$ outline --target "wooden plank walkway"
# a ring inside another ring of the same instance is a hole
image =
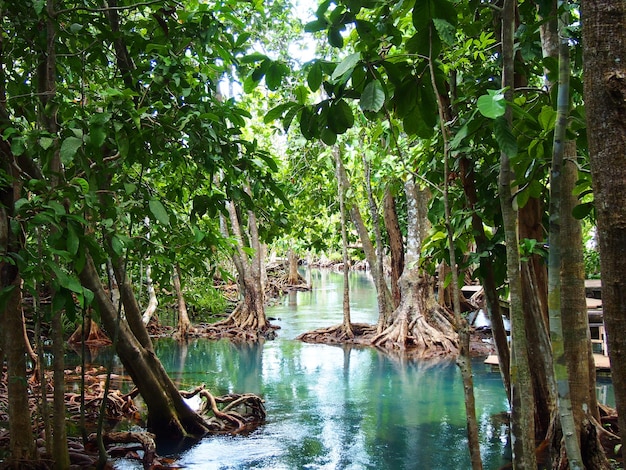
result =
[[[603,371],[610,370],[610,362],[609,357],[599,354],[594,354],[594,358],[596,369]],[[484,363],[488,365],[494,366],[498,366],[499,364],[497,355],[490,355],[485,359]]]

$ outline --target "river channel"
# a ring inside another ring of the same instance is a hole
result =
[[[186,469],[360,469],[395,470],[404,469],[453,470],[470,469],[466,437],[464,402],[460,374],[453,360],[410,361],[388,356],[374,349],[307,344],[294,339],[302,332],[341,323],[343,274],[330,271],[311,270],[306,273],[313,286],[313,291],[292,293],[266,312],[280,328],[277,339],[254,345],[236,345],[226,341],[196,340],[184,346],[170,340],[159,340],[156,344],[157,353],[180,388],[191,388],[203,382],[215,394],[234,392],[252,392],[264,397],[268,423],[247,436],[206,438],[191,448],[177,454],[177,464]],[[496,469],[507,462],[507,433],[503,418],[508,408],[499,373],[485,366],[478,357],[473,361],[477,412],[479,423],[482,456],[485,469]],[[377,315],[375,291],[370,277],[364,273],[351,273],[350,277],[352,322],[375,323]],[[599,395],[605,401],[612,402],[612,389],[608,378],[599,383]],[[119,468],[132,468],[129,462],[119,461]]]

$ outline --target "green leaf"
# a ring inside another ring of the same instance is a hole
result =
[[[347,81],[348,76],[350,75],[357,64],[360,61],[361,57],[360,53],[357,52],[349,55],[336,67],[331,77],[331,81],[336,83],[343,82]]]
[[[434,129],[431,125],[431,127],[427,126],[423,119],[418,106],[415,106],[413,110],[404,117],[403,122],[403,127],[405,132],[409,135],[416,135],[422,138],[427,139],[433,136]]]
[[[311,91],[315,92],[320,88],[323,78],[323,71],[322,66],[320,62],[314,62],[311,66],[307,75],[307,83]]]
[[[89,134],[90,144],[95,147],[99,147],[103,145],[105,141],[106,137],[106,132],[103,127],[98,126],[94,126],[90,128]]]
[[[337,140],[337,135],[331,130],[327,128],[324,128],[321,132],[320,139],[327,145],[331,146],[335,144]]]
[[[269,59],[268,58],[267,56],[259,52],[252,52],[254,53],[245,56],[239,59],[240,64],[241,63],[250,63],[259,62],[265,60]]]
[[[264,124],[268,124],[281,117],[286,110],[297,105],[294,103],[283,103],[273,108],[267,112],[264,118]]]
[[[592,211],[595,205],[591,202],[580,204],[573,208],[572,212],[572,216],[577,220],[581,220],[588,216]]]
[[[377,80],[373,80],[367,85],[363,91],[359,104],[362,110],[365,111],[378,112],[383,107],[385,100],[385,94],[381,83]]]
[[[539,112],[538,120],[543,130],[550,131],[554,129],[557,117],[557,112],[552,107],[548,106],[543,106],[540,113]]]
[[[328,22],[325,18],[320,18],[322,19],[317,18],[319,19],[313,21],[306,24],[304,28],[305,32],[312,33],[324,30],[328,27],[329,23]]]
[[[444,20],[448,23],[453,26],[457,26],[457,8],[448,0],[435,0],[433,3],[433,18]]]
[[[73,256],[77,254],[80,242],[79,243],[79,238],[75,230],[71,224],[67,224],[67,232],[66,247],[68,252]]]
[[[478,110],[484,116],[492,119],[496,119],[504,115],[506,110],[506,103],[503,90],[488,90],[488,94],[480,96],[477,101]]]
[[[288,72],[288,70],[285,65],[279,62],[272,62],[270,66],[269,66],[265,75],[265,80],[268,87],[271,91],[276,91],[280,86],[282,79]]]
[[[47,150],[53,145],[54,141],[54,139],[49,137],[42,137],[39,139],[39,143],[42,148],[42,149]]]
[[[70,163],[74,157],[79,148],[81,147],[83,142],[82,139],[75,137],[68,137],[62,142],[60,150],[60,155],[62,163],[66,165]]]
[[[328,121],[329,127],[335,134],[344,134],[354,123],[354,117],[351,109],[347,102],[342,99],[333,104],[329,109],[328,116]]]
[[[416,0],[412,13],[412,21],[415,28],[418,32],[422,30],[426,29],[432,18],[433,0]]]
[[[294,94],[296,97],[298,103],[302,105],[306,104],[308,96],[308,90],[306,86],[300,85],[294,90]]]
[[[341,29],[337,27],[331,27],[328,31],[328,40],[330,45],[337,48],[342,48],[344,44],[343,36],[341,34]]]
[[[111,238],[111,249],[112,247],[114,253],[118,256],[122,256],[123,255],[124,245],[120,237],[114,234]]]
[[[510,128],[506,119],[499,117],[494,122],[494,136],[502,152],[506,153],[509,157],[517,155],[518,150],[517,141]]]
[[[151,212],[158,221],[162,224],[168,226],[170,225],[170,219],[168,214],[163,205],[160,201],[152,198],[149,202],[149,208]]]
[[[362,20],[356,20],[356,26],[357,32],[362,40],[366,42],[373,42],[377,40],[378,32],[376,26],[372,23],[368,21]]]
[[[84,178],[78,177],[74,177],[70,182],[71,184],[80,188],[83,195],[87,194],[89,191],[89,184]]]

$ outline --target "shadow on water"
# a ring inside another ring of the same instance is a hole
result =
[[[221,436],[207,438],[180,454],[177,464],[190,469],[470,469],[461,378],[455,363],[449,360],[416,361],[395,359],[372,348],[307,344],[293,340],[297,335],[310,329],[337,324],[341,321],[341,274],[313,271],[314,291],[300,292],[267,311],[269,316],[280,318],[279,339],[252,345],[199,340],[182,345],[170,340],[159,340],[156,345],[158,355],[180,388],[191,388],[203,382],[215,394],[234,392],[252,392],[264,397],[268,417],[267,424],[247,436]],[[508,408],[499,374],[476,359],[474,363],[476,403],[481,439],[481,449],[485,469],[496,469],[502,465],[507,442],[506,424],[502,417]],[[373,286],[367,275],[356,272],[351,294],[354,322],[374,322],[376,318],[376,301]],[[132,468],[130,463],[119,461],[119,468]]]

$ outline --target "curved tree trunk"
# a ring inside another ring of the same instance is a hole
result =
[[[235,205],[232,201],[227,204],[232,233],[237,241],[236,251],[233,255],[233,260],[238,273],[238,278],[242,299],[240,303],[226,320],[214,324],[215,327],[227,327],[231,325],[235,328],[249,332],[256,336],[265,334],[270,326],[265,314],[264,297],[261,276],[261,247],[259,241],[255,214],[248,210],[248,226],[249,232],[247,237],[250,241],[249,245],[245,244],[238,213]],[[250,258],[244,249],[247,245],[255,251]]]
[[[170,439],[180,439],[188,436],[198,438],[205,434],[208,430],[202,417],[190,409],[184,401],[154,352],[151,341],[138,338],[126,318],[133,316],[139,316],[139,322],[144,329],[138,305],[133,306],[133,301],[124,295],[125,288],[122,288],[122,298],[125,304],[126,317],[122,319],[117,318],[117,309],[105,291],[91,256],[87,253],[85,267],[79,274],[82,284],[94,293],[103,324],[108,334],[112,337],[116,331],[119,336],[116,346],[116,351],[121,361],[143,398],[148,409],[147,430],[156,434],[157,438]],[[118,281],[121,286],[129,283]]]
[[[510,402],[510,351],[499,300],[493,267],[491,252],[488,257],[481,256],[479,260],[480,272],[486,300],[486,306],[491,324],[492,332],[500,367],[499,368],[505,390]],[[483,221],[476,211],[476,205],[478,201],[475,179],[475,173],[470,161],[465,156],[460,159],[460,166],[464,192],[472,215],[472,227],[477,248],[477,252],[482,253],[487,252],[491,244],[485,232]]]

